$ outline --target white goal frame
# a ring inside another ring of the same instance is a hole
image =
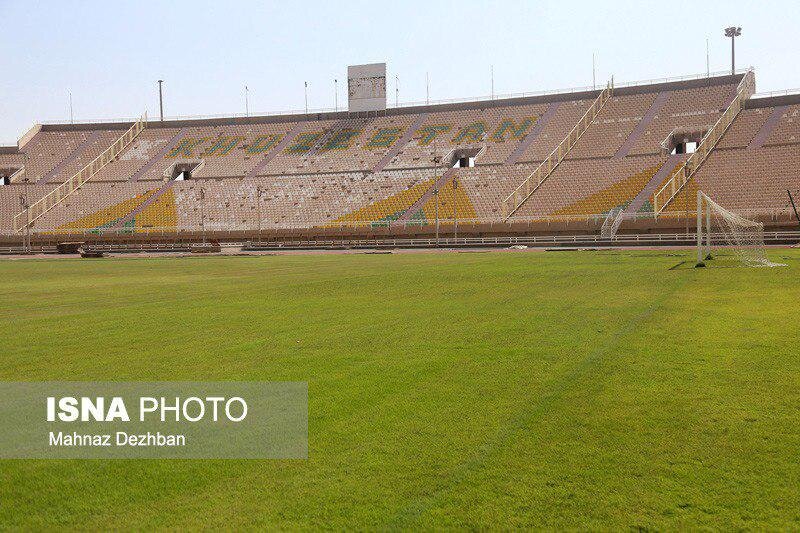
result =
[[[703,192],[698,190],[697,195],[697,240],[696,244],[697,254],[697,260],[696,267],[705,267],[707,261],[713,258],[711,250],[713,244],[732,250],[737,257],[743,264],[753,267],[764,267],[785,266],[784,264],[774,263],[767,259],[763,223],[745,218],[719,205]]]

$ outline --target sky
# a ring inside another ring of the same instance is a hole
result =
[[[672,2],[646,0],[602,2],[480,0],[269,1],[68,1],[0,0],[0,144],[13,144],[36,122],[69,119],[69,92],[76,121],[158,114],[157,79],[164,79],[165,117],[243,113],[247,85],[250,114],[304,109],[304,82],[308,82],[308,108],[334,107],[334,79],[339,78],[339,105],[346,101],[346,65],[386,61],[389,99],[393,103],[397,76],[400,102],[425,101],[427,72],[432,100],[490,95],[492,68],[496,94],[544,91],[591,85],[594,53],[598,85],[614,75],[618,82],[706,73],[706,39],[710,47],[710,71],[730,70],[730,40],[724,37],[725,26],[740,25],[743,33],[736,43],[737,67],[755,66],[758,92],[800,88],[796,28],[800,27],[800,4],[797,0]]]

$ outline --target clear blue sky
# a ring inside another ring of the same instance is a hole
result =
[[[157,115],[156,79],[164,78],[166,116],[244,112],[244,84],[250,87],[250,112],[303,109],[303,81],[309,81],[309,107],[333,107],[333,78],[346,79],[346,65],[387,61],[392,95],[395,75],[399,76],[401,101],[425,100],[425,73],[430,71],[431,99],[486,95],[490,89],[489,65],[494,65],[496,93],[504,93],[566,88],[591,84],[592,52],[596,52],[598,81],[615,75],[617,80],[628,81],[706,72],[706,37],[710,39],[711,71],[729,69],[730,47],[722,28],[735,24],[744,28],[737,45],[737,66],[755,66],[759,92],[800,87],[797,29],[800,25],[800,1],[617,1],[609,2],[437,0],[262,2],[184,0],[127,2],[0,0],[0,73],[0,141],[14,141],[36,121],[68,119],[68,91],[72,91],[75,117],[89,119],[136,116],[146,109]],[[346,99],[344,84],[340,82],[340,103]]]

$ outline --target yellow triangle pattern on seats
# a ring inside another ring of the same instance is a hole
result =
[[[335,223],[346,222],[371,222],[387,220],[395,220],[407,210],[433,185],[435,177],[418,183],[407,189],[391,196],[377,201],[334,220]]]
[[[552,213],[554,215],[595,215],[605,213],[616,207],[629,204],[635,197],[647,184],[660,167],[659,165],[651,167],[613,184],[605,189],[584,198]]]
[[[678,163],[675,167],[664,179],[658,186],[654,191],[654,192],[648,199],[651,205],[653,205],[655,194],[663,188],[678,172],[682,167],[684,163]]]
[[[456,208],[455,213],[458,219],[473,219],[477,218],[475,208],[467,195],[463,186],[454,176],[453,179],[447,181],[439,192],[439,221],[444,222],[448,219],[454,219],[454,203]],[[424,203],[423,210],[425,217],[428,221],[432,221],[436,219],[436,199],[434,195]]]
[[[694,185],[694,179],[686,184],[676,197],[672,199],[668,206],[662,210],[660,216],[670,216],[669,212],[686,212],[685,199],[682,197],[683,193],[689,190],[693,190],[692,198],[697,197],[697,185]],[[676,165],[669,174],[656,188],[654,193],[647,199],[651,212],[653,209],[653,203],[655,200],[655,194],[674,177],[683,166],[682,162]],[[691,210],[696,211],[696,207],[688,206]]]
[[[135,231],[145,233],[162,228],[167,228],[174,229],[177,225],[178,218],[174,190],[170,188],[152,203],[143,209],[135,218]]]
[[[57,227],[56,230],[77,229],[91,229],[108,226],[127,215],[141,204],[157,191],[154,189],[141,194],[72,221]]]
[[[697,193],[699,188],[695,177],[688,182],[684,186],[681,190],[661,212],[658,216],[672,218],[685,216],[687,212],[692,216],[696,216],[697,206]]]

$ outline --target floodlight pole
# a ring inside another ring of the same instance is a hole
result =
[[[426,72],[426,104],[427,106],[430,102],[429,96],[430,97],[429,91],[430,87],[429,82],[429,74],[430,73]]]
[[[731,75],[735,75],[735,38],[741,35],[741,27],[732,26],[725,29],[725,36],[731,38]]]
[[[334,79],[334,87],[335,107],[335,111],[338,111],[338,79]]]
[[[308,83],[304,81],[304,88],[305,108],[305,113],[308,114],[308,90],[307,92]]]
[[[249,89],[247,85],[245,87],[245,99],[246,117],[249,117]]]
[[[162,90],[163,80],[158,80],[159,94],[159,101],[160,117],[160,121],[163,122],[164,121],[163,108],[163,92]]]

